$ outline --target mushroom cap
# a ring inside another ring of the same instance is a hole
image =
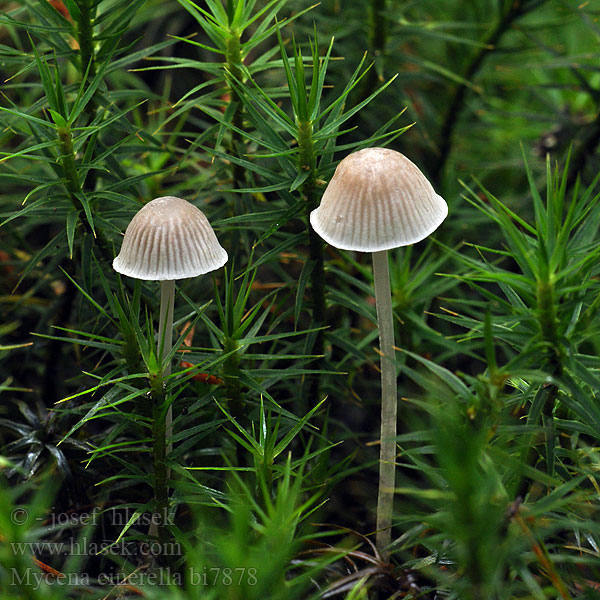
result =
[[[386,250],[419,242],[433,232],[442,222],[448,214],[447,204],[434,190],[430,183],[416,165],[399,152],[385,148],[366,148],[349,155],[340,162],[323,195],[320,206],[311,212],[310,221],[313,228],[325,241],[339,249],[369,252]]]
[[[216,269],[224,265],[228,259],[227,252],[221,247],[211,226],[205,215],[194,205],[182,199],[170,195],[154,199],[137,212],[127,227],[119,255],[113,260],[113,267],[117,272],[137,279],[148,280],[173,280],[193,277]]]

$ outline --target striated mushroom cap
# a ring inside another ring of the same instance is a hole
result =
[[[212,271],[224,265],[228,259],[227,252],[221,247],[211,226],[205,215],[194,205],[182,199],[170,195],[152,200],[136,213],[126,229],[120,253],[113,261],[113,267],[117,272],[137,279],[148,280],[172,280],[188,278]]]
[[[310,222],[315,231],[328,243],[339,249],[369,252],[386,250],[419,242],[433,232],[442,222],[448,214],[447,204],[434,190],[430,183],[416,165],[399,152],[384,148],[368,148],[350,154],[340,162],[323,195],[320,206],[311,213]]]

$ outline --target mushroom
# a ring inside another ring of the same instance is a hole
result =
[[[221,247],[207,218],[197,207],[183,199],[171,196],[153,199],[137,212],[127,227],[119,255],[113,260],[113,267],[117,272],[135,279],[161,281],[161,294],[157,353],[161,366],[164,358],[171,353],[174,304],[175,280],[194,277],[218,269],[228,261],[227,252]],[[170,407],[166,419],[167,437],[171,437],[172,412]],[[168,376],[172,370],[170,362],[163,366],[163,376]]]
[[[310,214],[312,228],[329,244],[339,249],[372,253],[376,307],[380,341],[382,398],[381,409],[380,471],[377,513],[377,547],[385,558],[389,559],[395,475],[395,460],[397,412],[397,387],[394,348],[394,330],[387,250],[419,242],[436,230],[448,214],[447,204],[434,190],[430,183],[416,165],[399,152],[384,148],[366,148],[349,155],[340,162],[324,193],[319,207]]]

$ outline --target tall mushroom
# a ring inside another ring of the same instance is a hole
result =
[[[207,218],[197,207],[183,199],[171,196],[153,199],[137,212],[127,227],[119,255],[113,260],[113,267],[117,272],[135,279],[161,281],[161,293],[157,353],[161,366],[164,358],[171,352],[175,286],[175,280],[194,277],[218,269],[228,261],[227,252],[221,247]],[[172,412],[170,407],[166,417],[167,437],[171,437]],[[170,375],[171,367],[170,363],[163,366],[163,376]]]
[[[161,281],[161,293],[157,353],[162,369],[163,378],[171,373],[170,361],[165,365],[163,359],[171,353],[175,286],[176,279],[191,278],[219,268],[227,262],[229,256],[220,245],[212,228],[206,217],[197,207],[182,199],[170,196],[154,199],[137,212],[127,227],[119,255],[113,260],[113,267],[118,273],[138,279]],[[172,407],[169,406],[163,422],[162,407],[155,405],[153,409],[153,454],[158,522],[152,520],[149,535],[154,536],[158,533],[159,539],[163,542],[167,540],[168,483],[169,473],[164,460],[171,449],[171,443],[166,447],[166,440],[172,440]]]
[[[416,165],[399,152],[384,148],[367,148],[349,155],[340,162],[323,195],[320,206],[310,214],[311,226],[326,242],[339,249],[372,253],[376,307],[380,339],[382,400],[381,408],[380,473],[377,512],[377,547],[385,558],[389,559],[395,476],[395,459],[397,412],[397,387],[394,351],[394,330],[387,250],[412,244],[422,240],[438,228],[447,215],[448,207]]]

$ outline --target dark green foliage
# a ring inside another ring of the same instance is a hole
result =
[[[0,16],[0,491],[0,598],[5,599],[133,597],[230,600],[446,598],[492,600],[597,597],[600,579],[598,450],[600,437],[600,244],[598,9],[594,3],[538,0],[372,0],[327,0],[315,6],[293,0],[24,0],[4,3]],[[449,217],[429,241],[389,252],[400,378],[398,468],[390,565],[374,548],[379,418],[379,360],[370,256],[330,248],[313,232],[308,221],[340,159],[355,149],[382,144],[403,152],[423,170],[450,206]],[[127,223],[144,203],[163,195],[181,196],[203,209],[231,259],[221,271],[177,282],[171,375],[156,356],[159,284],[120,277],[111,267]],[[164,417],[173,408],[173,438]]]

